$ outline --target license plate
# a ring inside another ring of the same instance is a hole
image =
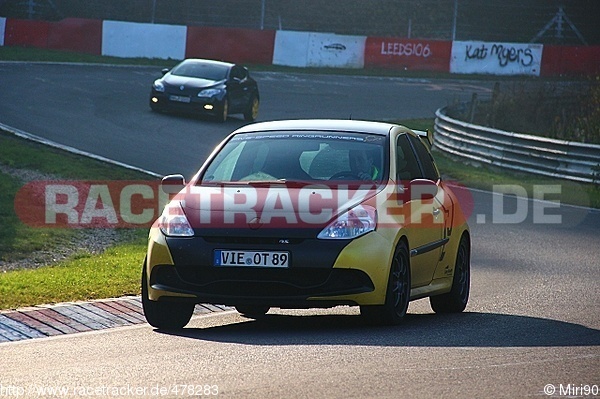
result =
[[[186,103],[190,103],[190,97],[186,96],[182,96],[172,95],[168,98],[172,101]]]
[[[289,252],[263,251],[250,251],[228,250],[214,250],[214,266],[233,266],[256,267],[277,267],[284,268],[289,267]]]

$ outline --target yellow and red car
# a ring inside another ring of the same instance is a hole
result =
[[[215,150],[188,184],[180,174],[163,177],[162,189],[175,193],[150,231],[148,249],[142,272],[142,302],[147,321],[159,329],[183,328],[191,318],[195,304],[207,303],[233,306],[246,317],[261,318],[272,308],[308,308],[344,305],[360,306],[361,315],[373,324],[399,324],[406,313],[409,301],[429,296],[434,312],[462,312],[467,304],[470,286],[470,232],[456,195],[441,178],[430,152],[431,135],[389,123],[348,120],[291,120],[250,124],[233,132]]]

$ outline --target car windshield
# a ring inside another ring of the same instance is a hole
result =
[[[232,183],[258,183],[262,182],[277,183],[295,182],[356,181],[381,182],[387,172],[384,167],[384,151],[385,137],[377,135],[349,133],[309,132],[292,133],[288,132],[274,133],[249,133],[236,135],[225,145],[207,167],[199,184]]]
[[[190,77],[204,79],[217,81],[226,79],[229,68],[228,66],[214,63],[195,61],[185,61],[173,68],[171,72],[172,75]]]

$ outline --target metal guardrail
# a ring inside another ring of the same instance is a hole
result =
[[[600,184],[600,145],[579,143],[505,131],[476,125],[450,118],[446,114],[447,107],[436,110],[434,145],[442,151],[455,156],[492,165],[519,171],[583,182]]]

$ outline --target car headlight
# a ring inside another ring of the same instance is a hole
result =
[[[164,84],[159,80],[156,80],[153,85],[154,90],[158,92],[164,92],[165,90]]]
[[[173,201],[167,205],[160,216],[159,227],[162,233],[168,236],[186,237],[190,237],[194,235],[194,232],[183,210],[179,201]]]
[[[205,89],[200,91],[197,96],[200,97],[211,97],[219,95],[222,91],[222,89],[218,89],[213,88],[209,89]]]
[[[320,232],[317,238],[322,239],[352,239],[361,236],[376,229],[377,221],[377,213],[374,207],[366,205],[360,205],[338,216],[326,227]]]

